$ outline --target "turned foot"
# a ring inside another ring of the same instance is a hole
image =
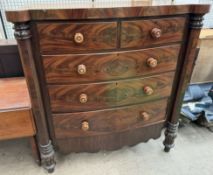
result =
[[[165,152],[169,152],[172,147],[173,149],[174,145],[174,141],[177,136],[178,125],[180,124],[176,123],[178,124],[173,124],[169,122],[168,121],[167,127],[165,131],[165,139],[163,143],[165,147],[164,150]]]
[[[51,143],[51,141],[48,141],[50,142],[46,145],[40,145],[40,150],[41,158],[42,166],[49,172],[47,173],[52,173],[54,172],[55,164],[56,164],[55,160],[53,147]]]

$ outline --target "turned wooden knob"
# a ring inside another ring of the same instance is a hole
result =
[[[74,41],[79,44],[83,42],[84,41],[84,37],[82,33],[75,33],[74,37]]]
[[[86,103],[88,99],[87,95],[85,94],[81,94],[79,98],[80,103]]]
[[[147,61],[147,65],[152,68],[156,67],[158,63],[157,60],[158,59],[152,58],[148,58]]]
[[[88,131],[89,129],[89,123],[87,121],[83,121],[81,127],[82,130],[84,131]]]
[[[150,116],[148,113],[143,111],[143,112],[140,113],[140,115],[141,119],[145,121],[149,120]]]
[[[78,65],[78,73],[82,75],[86,73],[86,66],[82,64],[80,65]]]
[[[151,34],[153,38],[157,39],[161,37],[162,31],[162,30],[158,28],[154,28],[151,30]]]
[[[144,86],[144,88],[143,89],[146,95],[150,95],[153,94],[154,90],[149,86]]]

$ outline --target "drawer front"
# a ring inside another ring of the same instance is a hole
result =
[[[116,48],[117,42],[117,22],[105,22],[103,23],[39,23],[37,27],[40,39],[40,49],[43,54],[57,54],[76,53],[80,53],[84,51],[95,51],[107,49],[112,49]]]
[[[135,104],[161,98],[166,97],[170,95],[173,80],[174,72],[168,72],[170,73],[165,73],[158,76],[154,76],[149,78],[143,78],[132,80],[118,81],[103,83],[86,84],[74,85],[48,85],[50,99],[51,103],[51,107],[53,112],[65,112],[86,111],[91,110],[104,109],[113,107],[120,106]]]
[[[115,150],[120,149],[127,145],[132,146],[142,142],[146,142],[150,139],[156,139],[160,137],[161,135],[162,130],[165,125],[165,121],[163,121],[155,124],[149,125],[134,129],[128,130],[121,132],[112,132],[108,134],[97,135],[85,137],[79,136],[81,137],[71,137],[67,136],[66,138],[62,139],[56,139],[58,151],[64,154],[67,154],[73,152],[93,152],[91,153],[97,152],[101,150]],[[62,133],[57,132],[58,137],[62,136],[63,137]]]
[[[172,45],[174,46],[169,46],[151,49],[140,50],[136,51],[128,52],[117,52],[110,54],[87,54],[71,55],[49,56],[43,56],[43,61],[46,78],[48,83],[75,83],[90,82],[111,80],[149,75],[168,71],[175,70],[178,56],[179,55],[180,45]]]
[[[186,18],[182,17],[176,17],[174,18],[162,19],[144,20],[126,21],[122,22],[121,27],[121,48],[139,48],[156,45],[159,44],[166,44],[170,42],[177,42],[182,40],[186,21]]]
[[[1,111],[0,114],[0,140],[8,139],[19,138],[30,136],[34,136],[36,133],[34,125],[34,123],[31,110],[29,109],[24,109],[14,110],[13,108],[13,111]]]
[[[111,133],[114,132],[118,132],[135,129],[158,122],[165,120],[165,114],[167,102],[167,98],[163,100],[155,101],[151,103],[147,103],[138,105],[134,105],[130,107],[113,109],[100,111],[84,112],[75,113],[57,114],[53,114],[53,120],[55,131],[56,139],[62,139],[72,137],[76,137],[91,136]]]

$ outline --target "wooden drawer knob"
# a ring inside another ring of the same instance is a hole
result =
[[[149,86],[144,86],[144,88],[143,89],[146,95],[150,95],[153,94],[154,90]]]
[[[87,95],[85,94],[81,94],[79,98],[80,103],[86,103],[88,99]]]
[[[147,61],[147,65],[152,68],[156,67],[158,63],[157,60],[158,59],[152,58],[148,58]]]
[[[82,75],[86,73],[86,66],[82,64],[80,65],[78,65],[78,72],[81,76]]]
[[[140,116],[143,121],[146,121],[150,119],[150,115],[146,112],[144,112],[144,111],[140,113]]]
[[[89,123],[87,121],[83,121],[81,127],[82,130],[84,131],[88,131],[89,129]]]
[[[74,37],[74,41],[79,44],[83,42],[84,41],[84,37],[82,33],[75,33]]]
[[[160,38],[162,33],[162,30],[158,28],[153,28],[151,31],[151,36],[156,39]]]

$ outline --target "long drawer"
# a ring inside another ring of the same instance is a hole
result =
[[[120,79],[125,78],[129,78],[142,76],[146,76],[163,72],[175,70],[180,48],[180,45],[172,45],[168,46],[156,48],[125,52],[118,52],[102,54],[83,54],[63,55],[43,56],[43,62],[47,83],[81,83],[103,81]]]
[[[100,83],[85,84],[63,85],[48,85],[51,107],[53,112],[66,112],[87,111],[101,109],[105,109],[113,107],[135,104],[139,103],[153,100],[169,96],[171,92],[172,85],[174,74],[174,72],[168,72],[155,76],[151,77],[117,81]]]
[[[167,103],[167,98],[162,100],[154,101],[155,102],[131,106],[126,108],[120,108],[101,111],[82,112],[74,113],[57,114],[53,114],[53,120],[55,131],[56,139],[62,139],[72,137],[77,137],[92,136],[112,133],[119,132],[136,129],[145,126],[149,125],[165,120],[165,114]]]
[[[182,41],[183,37],[183,35],[186,23],[186,18],[184,17],[175,17],[171,18],[167,18],[155,19],[147,20],[123,21],[121,24],[121,48],[141,48],[149,46],[154,46],[160,44],[166,44],[171,42],[175,42]]]
[[[76,53],[80,53],[84,51],[97,51],[111,49],[115,49],[117,45],[117,22],[101,22],[81,23],[67,22],[61,23],[54,22],[52,23],[40,23],[37,25],[40,42],[40,49],[42,54],[57,54]]]

